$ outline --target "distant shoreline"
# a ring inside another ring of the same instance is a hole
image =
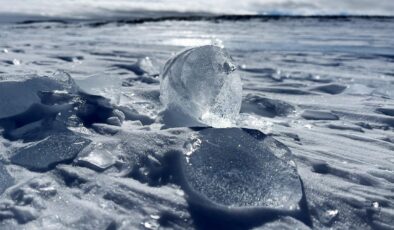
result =
[[[225,21],[241,21],[254,20],[269,21],[293,19],[297,20],[304,19],[335,20],[346,21],[354,19],[381,20],[389,20],[394,19],[394,16],[374,15],[251,15],[241,15],[233,14],[217,15],[202,13],[190,13],[168,12],[123,12],[121,16],[109,16],[105,17],[79,18],[55,17],[36,16],[12,14],[3,14],[0,18],[0,22],[22,24],[49,23],[71,24],[76,23],[86,23],[91,26],[102,26],[110,23],[127,24],[139,24],[149,22],[174,21],[210,21],[214,22]]]

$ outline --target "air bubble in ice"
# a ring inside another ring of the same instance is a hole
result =
[[[189,116],[191,120],[190,124],[200,123],[216,127],[221,127],[232,126],[239,114],[242,98],[242,87],[240,75],[235,70],[236,68],[233,60],[227,52],[220,47],[211,45],[192,48],[184,51],[167,61],[161,77],[161,93],[160,98],[167,110],[180,111],[180,113]]]

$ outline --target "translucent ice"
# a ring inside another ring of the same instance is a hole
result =
[[[240,77],[236,71],[235,65],[233,60],[225,50],[217,46],[209,45],[192,48],[184,51],[167,61],[161,77],[161,90],[160,100],[166,107],[166,111],[178,111],[183,117],[188,116],[190,120],[190,124],[200,123],[216,127],[231,126],[238,115],[240,110],[242,98],[242,86]]]
[[[62,90],[62,86],[58,82],[46,77],[41,77],[34,75],[30,76],[27,76],[23,78],[19,78],[11,76],[10,78],[0,82],[0,119],[6,117],[12,116],[18,114],[27,110],[31,105],[40,101],[40,99],[37,92],[42,91]]]
[[[93,144],[92,148],[87,150],[82,156],[78,158],[78,164],[92,169],[98,171],[103,171],[115,164],[115,158],[114,158],[109,150],[105,149],[101,143],[100,144],[94,145]]]
[[[65,91],[65,93],[77,93],[78,88],[70,75],[62,71],[58,71],[49,77],[36,75],[20,76],[10,76],[0,80],[0,118],[13,116],[21,113],[27,110],[32,105],[41,101],[39,96],[41,92],[60,91]]]
[[[56,82],[62,86],[63,90],[67,91],[69,93],[76,93],[80,90],[79,89],[71,75],[64,71],[60,70],[57,71],[49,78],[55,80]]]
[[[144,57],[146,58],[141,58],[137,60],[136,66],[138,66],[142,73],[151,76],[157,76],[159,73],[159,71],[157,67],[156,66],[158,65],[154,65],[149,57]]]
[[[120,90],[122,86],[122,79],[121,77],[102,75],[96,75],[84,79],[78,80],[76,81],[78,85],[84,92],[89,94],[102,96],[107,98],[111,100],[112,103],[117,104],[120,102],[121,94]]]
[[[286,146],[273,138],[256,130],[233,128],[220,129],[212,128],[207,128],[193,134],[190,140],[191,144],[186,144],[188,150],[184,152],[185,158],[181,167],[181,181],[182,187],[189,196],[189,201],[193,204],[205,209],[216,209],[235,214],[239,214],[246,210],[256,210],[275,212],[296,212],[303,194],[301,184],[291,152]]]

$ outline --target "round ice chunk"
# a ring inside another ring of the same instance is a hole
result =
[[[251,209],[274,212],[298,212],[299,203],[303,195],[301,183],[291,151],[285,145],[257,130],[234,128],[206,128],[191,135],[190,139],[185,145],[187,149],[184,153],[185,157],[181,164],[181,186],[188,195],[190,203],[204,208],[230,211],[234,214]]]
[[[188,126],[184,121],[186,115],[190,120],[190,126],[199,123],[215,127],[221,127],[232,126],[238,115],[240,110],[242,99],[242,87],[240,75],[235,71],[236,67],[232,58],[225,50],[217,46],[210,45],[192,48],[184,51],[167,61],[164,68],[161,78],[160,100],[166,108],[166,111],[180,111],[176,114],[182,114],[183,126]]]

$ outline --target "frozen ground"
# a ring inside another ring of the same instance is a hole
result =
[[[170,21],[138,23],[134,21],[108,21],[17,23],[0,25],[0,124],[3,128],[0,146],[0,229],[206,229],[234,228],[279,229],[393,229],[394,223],[394,38],[394,20],[390,18],[268,18],[259,19]],[[238,73],[242,75],[243,99],[238,126],[250,129],[194,129],[184,128],[162,129],[162,120],[158,118],[162,108],[159,98],[160,85],[158,75],[167,59],[184,48],[208,44],[221,42],[238,64]],[[62,72],[55,73],[60,68],[71,75],[78,87]],[[86,93],[78,92],[81,87]],[[85,93],[103,96],[95,97]]]

